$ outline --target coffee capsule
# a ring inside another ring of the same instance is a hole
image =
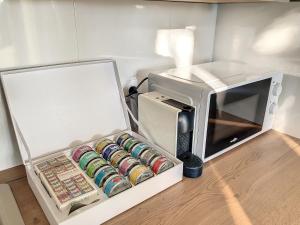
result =
[[[137,145],[139,143],[140,143],[137,139],[133,138],[129,138],[124,144],[124,149],[130,153],[133,147]]]
[[[79,162],[80,159],[83,154],[89,151],[93,151],[93,150],[90,146],[86,145],[82,145],[84,146],[81,146],[77,148],[72,151],[72,158],[75,162]]]
[[[122,144],[122,145],[125,151],[126,150],[127,152],[128,145],[129,145],[133,143],[131,142],[137,140],[133,137],[130,137],[126,139]],[[127,147],[124,146],[126,146],[127,144]]]
[[[154,175],[150,168],[147,167],[143,165],[138,165],[131,169],[131,170],[129,174],[129,178],[132,184],[135,185],[136,185],[154,176]]]
[[[95,174],[97,171],[98,170],[102,167],[106,165],[108,165],[107,161],[102,158],[97,158],[90,162],[88,166],[87,165],[87,169],[86,172],[89,177],[93,178]]]
[[[140,164],[138,160],[132,157],[128,157],[124,159],[123,159],[119,165],[119,171],[122,175],[127,176],[132,168],[137,165]]]
[[[120,150],[111,155],[110,159],[111,165],[117,168],[122,160],[129,156],[129,153],[127,151],[123,150]]]
[[[110,158],[112,155],[113,154],[117,151],[121,149],[122,148],[118,145],[113,143],[114,144],[110,144],[105,147],[102,152],[102,155],[105,160],[110,160]]]
[[[111,197],[128,189],[131,188],[131,184],[130,183],[125,177],[118,175],[114,175],[109,178],[108,178],[103,186],[104,193],[109,197]]]
[[[84,153],[80,159],[79,161],[79,165],[82,170],[85,170],[89,163],[93,160],[97,158],[100,158],[100,156],[97,152],[93,151],[89,151],[89,152]]]
[[[101,167],[96,173],[95,176],[95,182],[98,187],[102,187],[104,183],[109,177],[113,175],[118,174],[116,170],[112,167],[108,165],[108,166]]]
[[[147,144],[143,143],[139,143],[133,147],[131,153],[132,156],[138,159],[139,159],[141,155],[145,150],[150,148]]]
[[[95,145],[95,147],[96,151],[100,154],[102,154],[102,152],[107,145],[114,143],[112,140],[106,138],[101,140]]]
[[[152,171],[156,174],[159,174],[169,169],[174,166],[174,163],[172,162],[164,156],[159,156],[161,157],[156,157],[151,163],[151,167]]]
[[[158,156],[160,156],[160,154],[158,154],[155,150],[151,149],[148,149],[146,150],[141,154],[140,159],[143,164],[149,166],[151,164],[152,160]]]
[[[125,142],[128,138],[133,137],[127,133],[122,133],[124,134],[121,134],[115,139],[117,144],[121,146],[124,142],[124,140]]]

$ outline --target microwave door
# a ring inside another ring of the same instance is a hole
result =
[[[259,81],[241,86],[235,87],[222,92],[215,93],[210,96],[210,104],[207,129],[206,145],[205,154],[205,158],[209,157],[246,138],[251,136],[256,133],[261,131],[262,129],[268,97],[271,81],[271,79],[264,79],[266,80]]]

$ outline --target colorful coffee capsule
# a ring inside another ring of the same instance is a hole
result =
[[[125,143],[124,141],[124,149],[130,153],[133,147],[137,145],[139,143],[140,143],[137,139],[133,138],[129,138]]]
[[[106,138],[101,140],[95,145],[96,152],[99,152],[97,153],[102,154],[103,149],[108,145],[111,144],[115,143],[111,140]]]
[[[83,154],[79,161],[79,166],[82,170],[86,170],[86,168],[91,161],[97,158],[100,158],[100,156],[97,152],[93,151],[89,151],[91,152],[85,152],[87,153]]]
[[[98,187],[102,187],[104,182],[111,176],[117,174],[118,174],[116,170],[113,167],[109,166],[106,166],[102,167],[96,172],[95,177],[95,182]]]
[[[81,146],[73,150],[72,154],[72,158],[75,162],[79,162],[80,159],[83,154],[90,151],[94,151],[93,150],[90,146],[86,145],[82,145],[84,146]]]
[[[124,133],[116,137],[116,139],[115,139],[117,144],[121,146],[122,144],[123,146],[124,140],[125,142],[128,138],[133,137],[127,133]]]
[[[125,142],[122,142],[122,145],[125,150],[126,150],[125,147],[126,144],[130,141],[135,140],[135,138],[131,136],[132,137],[130,137],[123,141]]]
[[[97,171],[98,170],[102,167],[106,165],[108,165],[107,161],[102,158],[98,158],[90,162],[88,166],[87,165],[87,169],[86,172],[89,177],[93,178],[95,174]]]
[[[107,180],[103,186],[104,193],[109,197],[111,197],[128,189],[131,188],[131,184],[130,183],[125,177],[118,175],[114,175],[107,179]]]
[[[110,160],[110,157],[117,151],[121,149],[122,148],[118,145],[113,143],[114,144],[110,144],[105,147],[102,152],[102,155],[105,160]]]
[[[139,159],[141,155],[145,150],[150,148],[147,144],[143,143],[139,143],[133,147],[131,153],[131,155],[135,158]]]
[[[140,159],[143,164],[149,166],[151,164],[152,160],[158,156],[161,156],[154,150],[152,149],[148,149],[146,150],[141,154]]]
[[[132,184],[135,185],[136,185],[154,176],[154,175],[150,168],[147,167],[143,165],[138,165],[133,168],[132,169],[129,174],[129,178]]]
[[[117,168],[122,160],[129,156],[129,153],[127,151],[123,150],[120,150],[111,155],[110,159],[111,165]]]
[[[156,174],[159,174],[169,169],[174,166],[174,163],[169,160],[164,156],[159,156],[161,157],[157,157],[152,161],[151,166],[152,171]]]
[[[138,160],[132,157],[128,157],[124,159],[123,159],[119,165],[119,171],[122,175],[127,176],[132,168],[135,166],[140,164]]]

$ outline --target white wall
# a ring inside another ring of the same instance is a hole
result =
[[[183,29],[187,26],[194,26],[195,49],[194,54],[194,64],[212,60],[214,36],[217,11],[216,5],[161,2],[136,0],[83,0],[79,1],[65,0],[44,0],[40,1],[28,0],[0,0],[0,70],[12,67],[20,67],[24,66],[103,57],[114,57],[117,61],[122,83],[124,87],[139,70],[157,67],[167,67],[175,63],[173,58],[160,56],[155,53],[157,31],[161,29]],[[10,121],[7,112],[6,105],[1,89],[0,99],[0,171],[21,163]]]
[[[188,26],[195,26],[195,39],[194,62],[210,61],[212,57],[217,9],[216,5],[161,2],[134,0],[116,0],[110,1],[100,0],[84,0],[76,2],[76,16],[78,48],[78,56],[80,59],[104,56],[116,57],[120,72],[123,85],[140,69],[156,67],[165,67],[174,63],[173,58],[159,56],[155,52],[155,46],[158,31],[162,29],[182,29]]]
[[[219,4],[218,9],[214,55],[214,60],[233,60],[246,62],[258,66],[265,66],[282,71],[285,75],[283,85],[283,91],[278,104],[279,106],[274,126],[275,129],[294,136],[300,138],[300,74],[300,2],[296,3],[267,3]]]
[[[27,65],[41,64],[69,60],[74,60],[77,58],[75,30],[73,7],[70,1],[17,1],[19,0],[9,1],[0,1],[0,70],[10,67],[21,67]],[[21,160],[11,124],[2,90],[0,93],[0,170],[5,169],[20,164]]]

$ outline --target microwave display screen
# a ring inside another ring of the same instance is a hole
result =
[[[207,131],[205,155],[205,158],[209,157],[246,138],[262,130],[263,123],[266,109],[271,82],[271,78],[229,89],[225,91],[212,94],[210,98],[210,104]]]

